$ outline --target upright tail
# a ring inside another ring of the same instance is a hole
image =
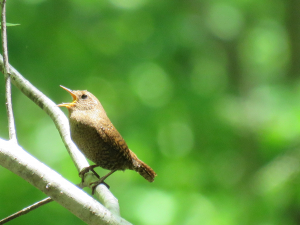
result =
[[[151,167],[146,164],[142,161],[138,159],[136,155],[131,151],[131,155],[133,159],[133,166],[132,170],[135,170],[137,172],[147,180],[150,182],[153,182],[155,177],[157,175]]]

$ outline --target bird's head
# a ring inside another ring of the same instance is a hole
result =
[[[70,103],[64,103],[57,105],[60,107],[66,107],[71,112],[75,110],[87,110],[96,109],[97,107],[101,107],[102,109],[102,106],[98,99],[92,94],[89,92],[85,90],[74,90],[74,91],[65,87],[61,85],[59,86],[70,93],[73,99],[74,100]]]

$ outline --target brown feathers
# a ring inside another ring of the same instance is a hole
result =
[[[140,160],[137,157],[128,147],[126,143],[120,134],[108,118],[104,109],[98,99],[88,91],[73,91],[64,87],[62,87],[72,95],[73,99],[73,103],[64,103],[57,106],[63,106],[68,108],[71,133],[72,139],[84,155],[89,159],[102,168],[114,171],[115,170],[122,170],[129,169],[137,171],[143,177],[150,182],[153,182],[156,174],[150,167]]]

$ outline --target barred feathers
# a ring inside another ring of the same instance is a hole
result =
[[[153,182],[155,177],[157,175],[152,168],[139,159],[137,157],[130,149],[130,154],[133,160],[132,159],[133,168],[129,168],[136,171],[137,172],[147,180],[150,182]]]

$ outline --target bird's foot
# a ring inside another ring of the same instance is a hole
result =
[[[104,181],[106,178],[116,171],[117,170],[113,170],[111,171],[107,174],[98,180],[98,181],[90,183],[91,186],[92,184],[92,195],[93,195],[97,186],[102,183],[107,186],[108,190],[110,188],[109,185],[107,185]]]
[[[104,183],[104,179],[107,177],[103,177],[98,180],[98,181],[90,183],[91,186],[92,184],[91,190],[92,188],[92,195],[94,195],[96,187],[102,183],[103,184],[109,189],[110,187],[105,181]]]
[[[84,175],[90,171],[92,171],[95,176],[99,179],[100,179],[100,177],[94,170],[95,167],[98,167],[98,165],[91,165],[93,166],[86,167],[81,171],[80,171],[79,175],[82,179],[82,183],[84,183]]]

